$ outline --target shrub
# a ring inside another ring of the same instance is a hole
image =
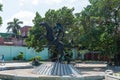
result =
[[[41,60],[41,56],[36,56],[37,60]]]
[[[13,57],[13,60],[24,60],[24,56],[23,52],[21,52],[15,57]]]
[[[33,58],[37,58],[37,60],[41,60],[41,56],[35,56],[37,57],[33,57],[29,60],[32,61],[35,59]]]
[[[20,52],[17,57],[18,60],[23,60],[24,59],[24,55],[23,52]]]

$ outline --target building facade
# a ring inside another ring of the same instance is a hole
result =
[[[28,37],[29,29],[32,27],[30,26],[23,26],[22,28],[21,26],[20,33],[21,34],[17,35],[17,37],[15,37],[15,35],[12,33],[0,33],[0,45],[8,45],[21,46],[26,46],[25,39],[26,38]]]

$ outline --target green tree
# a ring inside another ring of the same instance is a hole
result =
[[[47,42],[45,37],[44,37],[45,33],[45,29],[44,28],[39,26],[39,23],[45,20],[40,16],[38,12],[36,12],[36,15],[33,21],[34,25],[32,28],[33,29],[30,29],[28,37],[26,40],[26,42],[29,49],[30,47],[33,48],[38,52],[42,50],[43,50],[44,46],[46,43]],[[39,37],[42,36],[43,38]]]
[[[117,31],[119,26],[120,16],[120,5],[119,7],[120,1],[116,0],[89,0],[91,4],[92,5],[88,5],[81,13],[81,16],[80,21],[81,19],[81,24],[83,27],[84,31],[84,35],[80,37],[82,38],[80,40],[82,44],[82,45],[86,46],[88,49],[93,50],[100,50],[111,58],[115,55],[120,53],[119,51],[119,47],[117,46],[119,38]]]
[[[7,25],[8,25],[7,29],[9,33],[11,29],[13,34],[14,33],[16,36],[18,34],[21,27],[21,26],[19,25],[24,23],[21,21],[18,20],[20,19],[14,18],[12,22],[8,22]]]
[[[38,12],[37,12],[35,17],[33,21],[34,25],[32,29],[31,29],[29,33],[30,33],[30,34],[26,40],[26,42],[29,48],[31,47],[33,48],[38,52],[44,49],[44,47],[48,45],[48,43],[45,37],[46,33],[46,32],[45,28],[39,25],[39,23],[44,21],[48,23],[50,27],[51,26],[53,28],[53,32],[54,30],[55,25],[56,27],[56,23],[60,23],[63,27],[64,33],[63,39],[61,36],[63,35],[60,35],[59,40],[64,43],[67,44],[69,44],[69,39],[71,39],[71,36],[67,34],[71,31],[71,30],[73,23],[74,17],[73,13],[74,9],[72,9],[74,8],[70,9],[66,7],[63,7],[63,8],[56,10],[50,10],[52,9],[48,10],[45,14],[45,17],[41,17]],[[57,55],[55,49],[56,51],[55,46],[49,46],[52,48],[48,50],[50,51],[48,52],[53,53],[53,57],[55,54],[55,56]],[[55,36],[56,33],[54,32],[53,35]]]
[[[2,17],[0,15],[0,26],[2,23]],[[0,11],[2,11],[2,4],[0,4]]]

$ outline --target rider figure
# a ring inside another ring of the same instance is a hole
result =
[[[55,39],[59,39],[57,38],[61,35],[59,34],[62,33],[62,38],[63,36],[63,28],[61,24],[60,23],[56,23],[56,26],[53,28],[57,30],[55,30],[56,32],[55,31],[56,35],[55,33]]]

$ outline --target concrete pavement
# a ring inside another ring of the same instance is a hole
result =
[[[15,63],[6,63],[4,66],[0,65],[0,69],[2,69],[2,71],[0,71],[0,76],[5,75],[17,76],[26,77],[39,77],[41,76],[37,74],[33,74],[32,72],[35,67],[34,67],[29,63],[31,62],[19,62],[21,63],[17,62]],[[107,68],[106,69],[106,64],[88,64],[82,63],[78,63],[73,66],[77,67],[80,71],[80,75],[87,77],[89,76],[93,77],[94,76],[103,77],[105,75],[105,71]]]

